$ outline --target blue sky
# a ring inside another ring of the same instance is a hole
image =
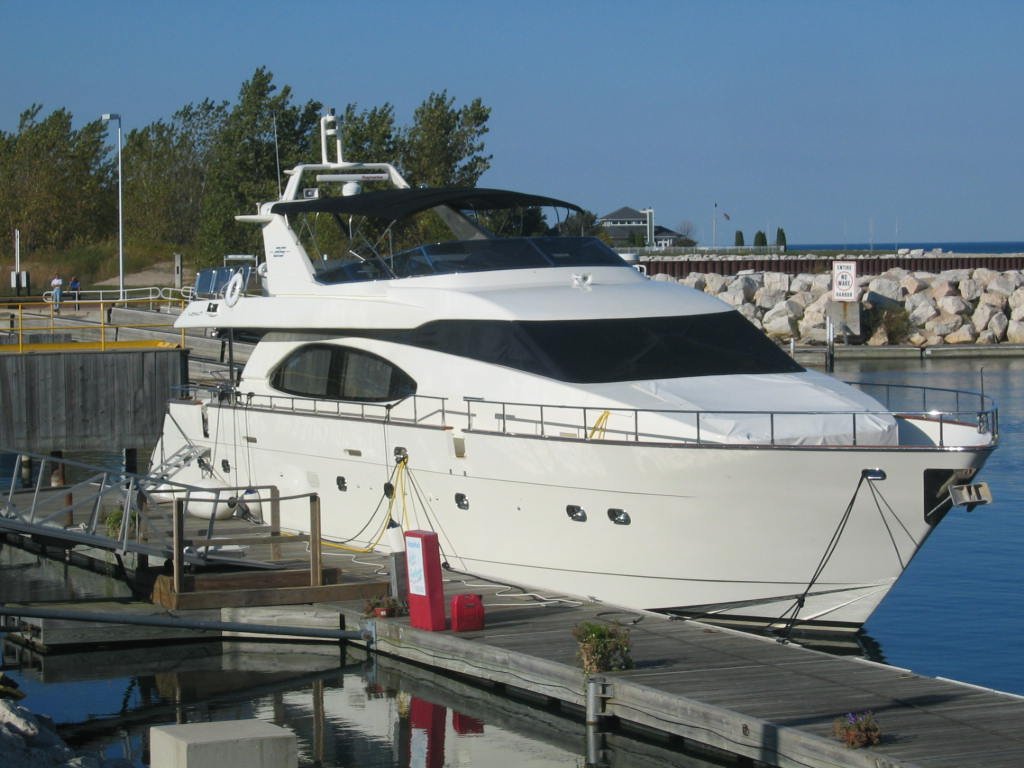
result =
[[[732,242],[732,231],[785,228],[789,242],[867,242],[900,241],[1024,240],[1024,97],[1024,4],[1012,2],[699,2],[518,0],[505,2],[286,2],[202,0],[97,2],[0,0],[0,130],[15,131],[19,114],[32,104],[69,109],[80,123],[109,111],[121,113],[128,131],[203,99],[231,100],[257,67],[264,66],[302,102],[313,98],[329,106],[393,104],[402,124],[428,93],[445,89],[461,104],[479,96],[493,110],[486,142],[494,162],[480,184],[521,189],[573,200],[601,215],[624,205],[655,208],[657,222],[670,227],[691,220],[701,243],[711,244],[714,203],[719,203],[718,242]]]

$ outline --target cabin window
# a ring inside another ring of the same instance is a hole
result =
[[[736,311],[688,316],[548,321],[438,320],[408,331],[375,333],[379,338],[513,368],[567,382],[590,383],[651,380],[718,375],[796,373],[805,370]]]
[[[406,373],[379,356],[353,348],[324,344],[314,344],[302,347],[291,353],[271,375],[271,384],[277,390],[298,396],[322,399],[370,402],[382,402],[398,400],[415,394],[416,384]]]

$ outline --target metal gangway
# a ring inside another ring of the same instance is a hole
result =
[[[295,559],[282,559],[279,542],[310,541],[311,536],[282,535],[280,524],[280,502],[307,498],[317,523],[310,529],[319,539],[319,499],[309,494],[281,498],[276,485],[210,488],[186,485],[156,475],[138,474],[90,465],[57,456],[18,452],[10,475],[0,478],[0,533],[19,534],[63,548],[88,547],[113,553],[120,558],[129,553],[174,564],[176,574],[180,568],[230,564],[262,569],[294,568]],[[186,511],[203,518],[189,517],[203,526],[190,537],[185,536]],[[312,561],[314,548],[319,561],[319,541],[308,547]],[[254,552],[265,550],[268,556],[253,557]]]

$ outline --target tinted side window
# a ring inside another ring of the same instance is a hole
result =
[[[324,399],[382,402],[401,399],[416,393],[416,384],[406,373],[379,356],[360,350],[332,345],[316,344],[297,349],[286,358],[271,376],[271,384],[276,389],[294,395]]]
[[[391,338],[403,343],[517,369],[568,382],[589,383],[667,379],[718,375],[794,373],[805,370],[735,310],[709,314],[669,317],[544,321],[436,320]]]

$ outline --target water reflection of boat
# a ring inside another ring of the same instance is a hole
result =
[[[865,392],[799,366],[727,304],[672,282],[647,280],[594,237],[555,237],[542,209],[579,207],[547,197],[487,189],[410,189],[392,165],[357,163],[329,159],[330,117],[322,122],[322,161],[295,167],[282,198],[238,219],[262,226],[265,253],[255,270],[239,269],[212,295],[196,297],[175,325],[230,334],[256,330],[261,336],[237,384],[172,401],[151,465],[154,475],[204,488],[276,485],[284,496],[321,495],[324,536],[359,546],[383,546],[381,535],[391,523],[437,531],[447,563],[464,572],[621,605],[759,624],[792,620],[823,629],[853,631],[863,624],[953,503],[951,488],[970,482],[997,443],[996,410],[986,397],[913,389],[913,404],[898,399],[898,387]],[[308,527],[308,510],[300,503],[284,502],[281,522],[300,531]],[[510,221],[531,223],[533,228],[499,239]],[[360,182],[393,187],[353,194]]]
[[[341,657],[336,646],[242,642],[225,644],[208,642],[153,648],[120,649],[62,656],[45,656],[5,643],[6,666],[69,691],[90,681],[104,681],[103,693],[92,692],[88,717],[73,722],[56,712],[60,735],[77,750],[107,750],[118,744],[139,756],[144,752],[149,726],[173,723],[258,718],[281,724],[297,733],[301,764],[378,766],[382,768],[423,768],[454,764],[479,768],[509,764],[513,756],[526,753],[537,768],[581,763],[587,729],[578,717],[547,708],[542,717],[534,702],[522,701],[394,659],[366,656],[361,649],[351,648]],[[710,768],[714,766],[689,753],[621,734],[602,735],[602,753],[609,766]]]

